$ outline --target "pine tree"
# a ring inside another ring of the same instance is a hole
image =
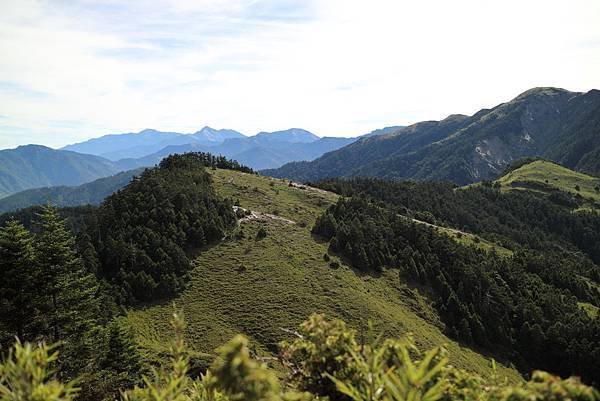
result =
[[[16,335],[20,341],[34,341],[32,330],[34,319],[36,291],[34,287],[35,277],[34,253],[31,235],[24,226],[15,220],[10,220],[0,231],[0,288],[0,334],[12,343]],[[4,335],[1,331],[5,331]],[[2,343],[6,342],[2,339]]]
[[[45,206],[40,216],[40,225],[41,231],[35,242],[35,249],[37,265],[39,272],[39,293],[43,295],[42,313],[46,326],[44,332],[46,338],[52,342],[62,341],[66,346],[62,353],[71,366],[63,366],[64,371],[77,371],[83,367],[74,365],[78,363],[83,363],[87,359],[83,356],[92,352],[91,345],[94,341],[90,337],[100,315],[98,296],[99,287],[95,276],[86,271],[81,260],[75,252],[75,239],[66,227],[65,223],[59,216],[56,209],[50,206]]]
[[[90,370],[82,377],[81,386],[81,400],[114,400],[118,399],[119,392],[125,389],[130,388],[139,383],[143,369],[140,355],[135,345],[134,339],[129,327],[125,326],[122,320],[116,319],[109,323],[103,331],[103,339],[97,342],[102,344],[98,346],[98,356],[96,370]]]

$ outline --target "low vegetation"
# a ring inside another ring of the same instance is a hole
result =
[[[443,348],[435,348],[422,353],[418,351],[409,338],[383,340],[371,337],[361,344],[357,341],[356,332],[347,328],[342,321],[327,321],[320,315],[314,315],[301,326],[296,340],[282,344],[282,361],[295,367],[296,385],[304,392],[285,390],[274,374],[264,364],[253,358],[246,339],[237,335],[219,350],[219,357],[207,372],[197,379],[188,377],[190,361],[182,334],[183,322],[177,314],[172,322],[176,333],[170,347],[170,361],[143,378],[134,388],[123,391],[120,397],[122,401],[231,401],[235,400],[256,401],[306,401],[320,399],[333,399],[363,401],[394,401],[417,400],[427,401],[476,399],[485,401],[534,400],[546,401],[563,400],[594,401],[600,399],[600,395],[594,388],[583,385],[575,378],[563,380],[543,372],[534,372],[530,382],[511,386],[497,377],[490,380],[452,367]],[[75,381],[61,382],[52,376],[52,364],[58,357],[51,347],[17,343],[0,366],[0,400],[69,401],[76,399],[79,389]]]

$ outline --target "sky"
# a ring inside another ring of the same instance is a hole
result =
[[[386,126],[441,119],[453,113],[469,114],[511,99],[535,86],[556,86],[579,92],[600,87],[600,1],[596,0],[437,0],[357,0],[155,0],[0,0],[0,149],[31,143],[57,147],[112,133],[136,132],[146,128],[191,133],[205,126],[235,129],[247,135],[295,127],[305,128],[320,136],[355,136]]]

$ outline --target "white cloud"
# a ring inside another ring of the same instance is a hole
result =
[[[57,146],[103,134],[139,130],[146,127],[190,133],[204,125],[233,128],[249,134],[300,125],[321,135],[357,135],[382,126],[442,118],[449,113],[470,113],[502,102],[533,86],[561,86],[575,91],[600,87],[600,4],[596,0],[554,1],[397,1],[365,1],[339,0],[303,1],[202,0],[164,1],[59,1],[5,0],[0,5],[0,116],[0,148],[33,142]]]

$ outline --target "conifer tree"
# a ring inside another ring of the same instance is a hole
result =
[[[107,351],[103,357],[100,367],[116,373],[124,373],[128,375],[132,385],[142,370],[141,357],[136,347],[134,338],[129,327],[125,325],[123,321],[115,319],[107,327]]]
[[[33,284],[35,273],[33,244],[31,235],[24,226],[15,220],[10,220],[0,231],[0,332],[2,343],[7,340],[11,345],[16,335],[20,341],[33,340],[32,335],[33,318],[35,310],[35,297],[36,291]]]
[[[41,214],[39,223],[41,230],[35,241],[35,251],[38,271],[39,293],[43,295],[41,311],[45,326],[43,330],[44,337],[52,342],[62,342],[66,345],[62,353],[71,366],[63,366],[63,370],[68,372],[79,371],[84,366],[74,366],[79,363],[84,364],[86,353],[91,354],[93,341],[90,337],[100,315],[98,296],[99,287],[95,276],[86,271],[81,260],[75,252],[75,241],[73,236],[67,229],[64,221],[58,214],[56,209],[50,206],[45,206]]]

